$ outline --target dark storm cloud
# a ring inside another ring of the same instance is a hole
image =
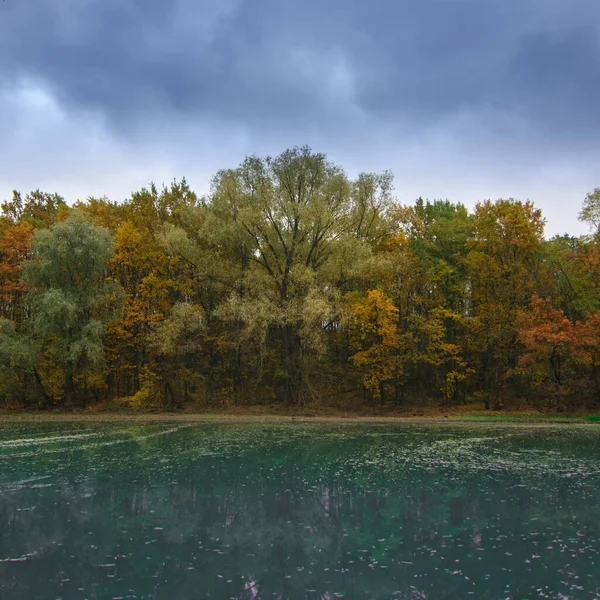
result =
[[[596,0],[356,0],[178,0],[10,0],[0,4],[0,81],[5,90],[25,77],[47,86],[65,107],[102,110],[114,125],[174,112],[186,117],[242,123],[247,128],[284,125],[291,130],[309,123],[324,127],[346,119],[351,108],[376,119],[424,124],[466,111],[503,111],[530,122],[543,136],[555,138],[591,138],[600,123],[600,111],[595,107],[600,90],[600,3]]]

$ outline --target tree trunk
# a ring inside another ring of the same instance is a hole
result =
[[[43,398],[45,407],[50,408],[52,401],[51,397],[48,394],[43,383],[40,375],[37,369],[34,366],[33,372],[37,383],[42,393]]]
[[[74,407],[74,397],[75,393],[73,375],[73,365],[72,361],[67,361],[65,369],[65,408],[72,410]]]
[[[288,324],[284,326],[282,334],[283,338],[285,387],[284,399],[287,404],[296,404],[302,395],[302,368],[300,352],[300,345],[292,326]]]

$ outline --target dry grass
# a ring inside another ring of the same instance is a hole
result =
[[[468,422],[481,421],[564,422],[568,423],[586,421],[590,416],[586,414],[567,415],[561,414],[543,414],[533,410],[510,411],[487,411],[482,404],[471,404],[455,407],[408,408],[386,407],[368,410],[364,409],[359,412],[320,406],[284,406],[276,404],[270,405],[221,407],[204,410],[191,406],[179,412],[154,412],[139,410],[134,411],[110,406],[93,407],[83,410],[70,412],[62,411],[43,411],[33,412],[14,409],[0,409],[0,421],[86,421],[185,421],[189,422],[226,421],[268,422],[297,421],[305,422],[314,421],[397,422],[452,422],[463,421]]]

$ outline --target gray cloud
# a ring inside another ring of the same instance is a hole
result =
[[[285,122],[289,128],[310,121],[330,123],[333,116],[346,117],[345,109],[353,105],[375,118],[427,121],[467,109],[498,108],[532,119],[547,136],[583,135],[600,120],[594,103],[600,89],[600,4],[595,0],[485,0],[373,0],[369,2],[348,0],[276,0],[162,1],[154,0],[11,0],[0,8],[0,47],[5,58],[2,72],[6,86],[25,75],[41,80],[68,106],[97,108],[118,122],[165,109],[197,116],[260,126]]]
[[[130,189],[153,168],[172,177],[234,164],[247,152],[276,152],[288,145],[308,142],[354,170],[393,168],[407,193],[438,194],[445,180],[451,192],[475,199],[500,194],[527,197],[530,191],[552,198],[569,183],[580,182],[570,203],[592,185],[600,149],[597,139],[600,116],[596,106],[600,91],[600,3],[593,0],[176,0],[8,0],[0,3],[0,117],[0,157],[7,168],[0,176],[0,192],[12,176],[19,182],[65,182],[72,189],[94,188],[115,178],[95,175],[122,165],[118,181],[131,181]],[[550,212],[560,205],[557,198],[549,203]]]

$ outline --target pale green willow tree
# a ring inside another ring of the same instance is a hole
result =
[[[594,191],[587,194],[578,217],[580,221],[585,222],[593,226],[597,233],[600,229],[600,188],[595,188]]]
[[[32,386],[27,384],[31,378],[39,384],[35,391],[40,391],[45,401],[49,401],[35,365],[40,350],[33,340],[17,331],[13,321],[6,319],[0,319],[0,395],[6,399],[15,399],[24,404],[31,402]]]
[[[221,286],[222,297],[214,313],[223,319],[242,324],[241,341],[263,348],[267,344],[280,346],[282,359],[280,374],[284,384],[283,395],[287,402],[302,401],[307,389],[306,354],[323,352],[325,331],[338,317],[341,304],[341,287],[359,274],[355,262],[366,259],[387,230],[386,212],[391,204],[392,175],[362,175],[352,182],[340,167],[328,161],[325,155],[314,153],[307,147],[289,149],[276,157],[248,157],[238,168],[220,171],[215,177],[211,195],[204,205],[196,209],[196,227],[193,232],[172,228],[164,236],[165,245],[197,265],[205,280],[211,280]]]
[[[36,232],[32,238],[31,260],[23,263],[23,276],[28,285],[31,305],[30,335],[41,342],[51,340],[58,351],[58,359],[64,374],[64,398],[66,407],[72,407],[75,401],[77,376],[101,368],[103,364],[103,338],[107,323],[114,317],[120,303],[120,295],[118,286],[106,280],[106,272],[109,261],[113,254],[113,238],[108,230],[94,226],[80,215],[75,214],[47,229]]]
[[[160,389],[162,393],[164,406],[169,409],[180,408],[182,404],[188,401],[190,387],[196,387],[203,373],[203,359],[206,355],[204,343],[207,333],[206,324],[203,311],[199,306],[181,302],[175,304],[170,315],[156,327],[149,340],[151,348],[159,356],[160,374]]]

